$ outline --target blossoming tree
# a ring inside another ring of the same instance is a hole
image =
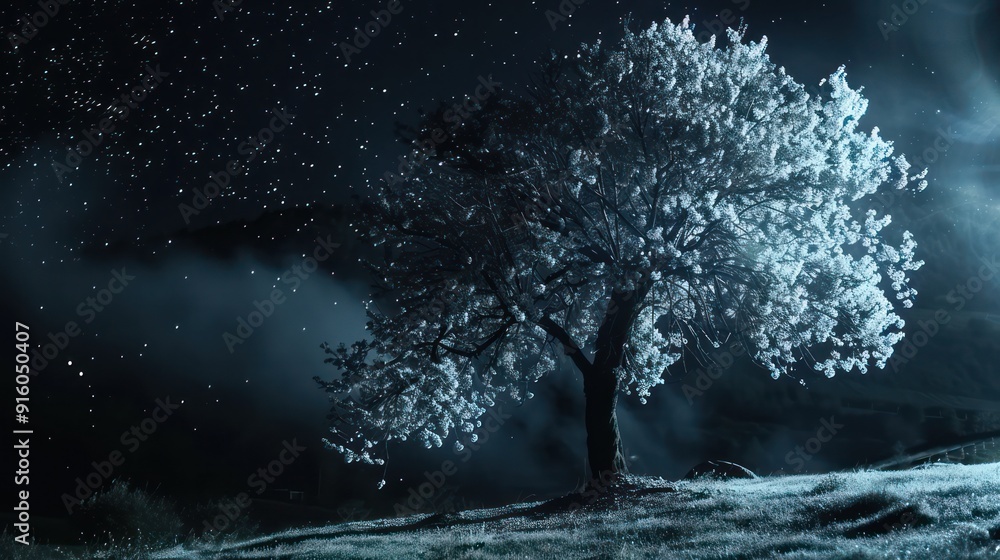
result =
[[[687,351],[702,354],[737,336],[753,361],[777,377],[805,367],[827,375],[884,367],[903,334],[897,307],[912,305],[907,273],[918,268],[910,232],[894,232],[887,214],[865,209],[866,198],[881,189],[923,189],[925,172],[909,175],[910,164],[874,131],[858,130],[867,102],[838,69],[813,95],[768,59],[765,40],[747,42],[744,31],[730,31],[725,46],[698,42],[688,21],[675,25],[668,20],[606,46],[599,42],[569,56],[550,55],[523,95],[503,94],[461,120],[443,110],[425,117],[413,140],[427,150],[405,176],[386,183],[361,222],[363,234],[384,248],[385,260],[371,264],[391,310],[370,310],[369,339],[325,349],[339,372],[331,381],[315,378],[333,399],[331,446],[350,460],[381,464],[380,443],[414,438],[428,446],[439,446],[458,433],[473,433],[480,418],[498,397],[531,398],[530,387],[568,358],[583,377],[589,467],[593,477],[625,471],[615,411],[618,396],[634,394],[643,400]]]

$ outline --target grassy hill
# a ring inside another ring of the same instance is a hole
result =
[[[625,488],[585,497],[577,495],[550,501],[440,515],[424,515],[293,530],[248,539],[209,544],[193,542],[153,551],[76,552],[32,547],[34,554],[15,548],[1,551],[4,557],[70,558],[251,559],[280,558],[407,559],[500,559],[547,558],[560,560],[618,558],[806,559],[821,558],[1000,558],[1000,464],[979,465],[933,465],[906,471],[861,471],[823,475],[770,477],[734,480],[703,479],[675,482],[631,476]]]

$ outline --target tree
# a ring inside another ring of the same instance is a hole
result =
[[[592,478],[625,472],[615,411],[619,394],[635,394],[643,401],[668,368],[737,337],[753,360],[776,377],[808,367],[827,375],[884,366],[903,333],[897,305],[910,306],[914,293],[906,274],[920,267],[909,231],[890,239],[890,216],[861,207],[879,188],[923,189],[925,172],[909,177],[910,164],[874,131],[857,131],[868,102],[848,84],[842,67],[813,96],[767,58],[765,40],[744,43],[745,29],[730,31],[725,46],[698,42],[687,19],[625,34],[618,44],[584,46],[573,56],[550,55],[523,95],[500,95],[460,118],[444,108],[424,118],[411,139],[427,149],[404,177],[387,182],[367,209],[361,232],[384,250],[384,261],[369,264],[379,279],[379,296],[396,307],[385,312],[370,306],[369,339],[325,350],[340,374],[331,381],[315,378],[334,400],[330,446],[352,461],[382,464],[377,444],[414,437],[427,446],[439,446],[455,432],[473,433],[478,418],[501,396],[530,399],[529,385],[555,369],[564,353],[583,377],[588,458]]]

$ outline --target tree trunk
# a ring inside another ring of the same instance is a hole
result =
[[[587,434],[588,462],[591,474],[591,480],[606,482],[617,477],[621,473],[627,472],[622,450],[616,414],[616,406],[618,395],[617,378],[612,370],[597,370],[596,368],[584,377],[585,405],[585,423]]]
[[[648,289],[641,285],[636,291],[625,292],[613,291],[606,316],[598,331],[593,366],[583,372],[585,397],[585,423],[587,431],[588,460],[592,483],[600,480],[602,484],[615,479],[627,471],[619,433],[616,411],[618,395],[618,369],[623,363],[629,336]]]

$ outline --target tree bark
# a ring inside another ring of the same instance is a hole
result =
[[[592,481],[608,482],[627,470],[622,450],[616,413],[616,407],[618,395],[617,378],[614,372],[606,369],[600,370],[594,369],[584,379],[585,403],[585,423],[587,434],[588,463]]]
[[[585,424],[587,432],[588,462],[590,469],[591,481],[605,483],[616,479],[627,471],[619,433],[616,411],[618,396],[618,369],[623,363],[629,336],[648,288],[641,286],[634,291],[623,292],[617,291],[613,292],[605,318],[598,332],[593,364],[583,371],[585,398]]]

